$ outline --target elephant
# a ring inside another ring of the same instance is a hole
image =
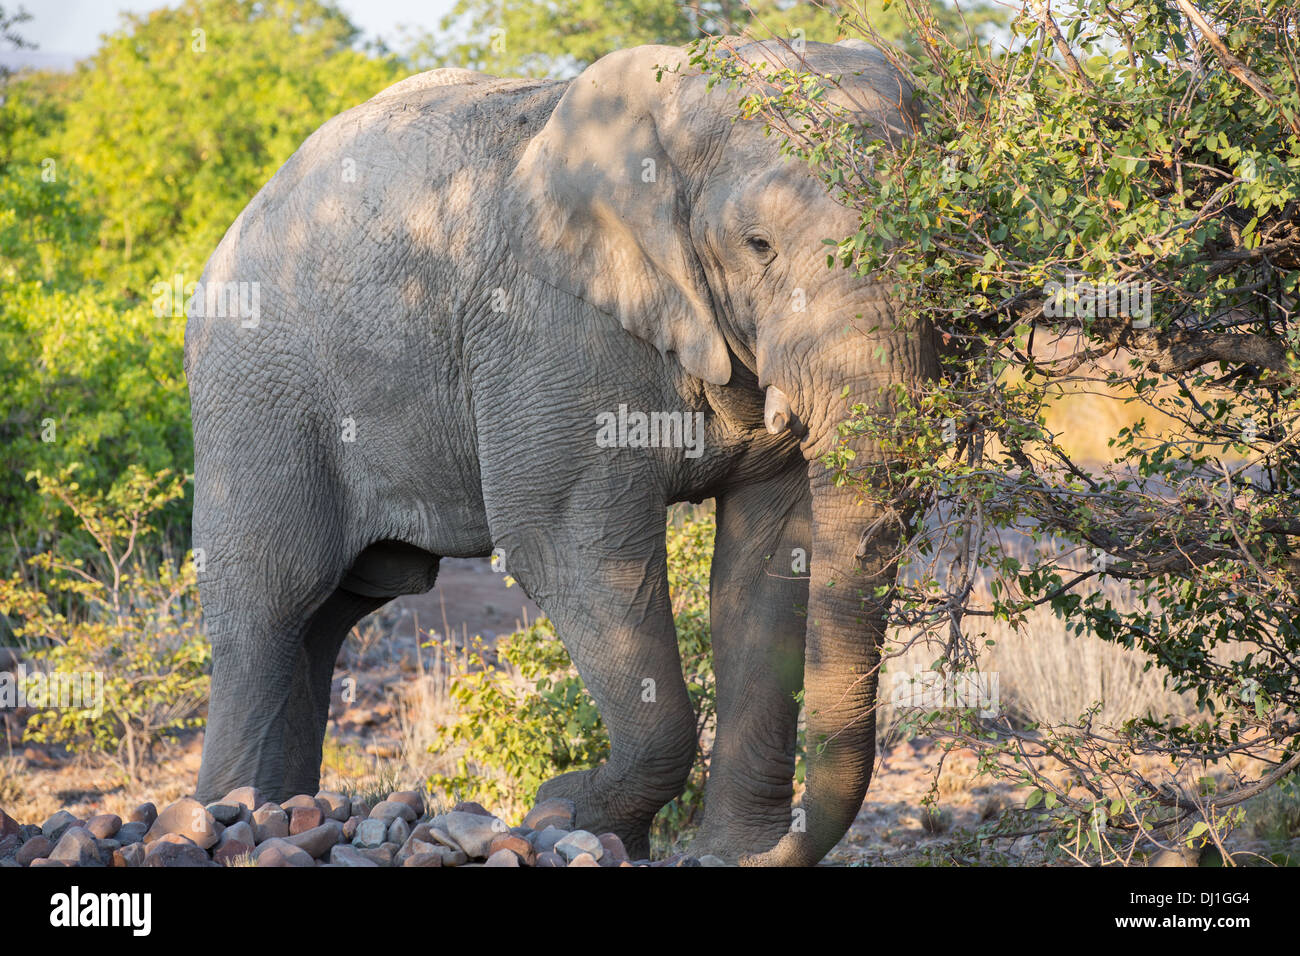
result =
[[[237,217],[212,255],[187,306],[185,352],[195,447],[193,543],[204,559],[199,591],[212,650],[210,709],[196,794],[204,802],[250,784],[274,799],[317,790],[336,656],[354,623],[393,598],[433,588],[440,558],[495,556],[550,619],[598,708],[610,739],[606,762],[545,781],[536,797],[572,799],[580,828],[618,834],[633,857],[648,857],[651,819],[683,789],[696,757],[696,719],[684,685],[668,588],[664,528],[671,503],[715,499],[716,533],[710,583],[717,722],[701,824],[689,851],[756,865],[815,865],[843,837],[861,806],[873,768],[876,673],[903,532],[823,464],[852,403],[889,403],[891,387],[933,378],[937,353],[930,323],[905,317],[888,282],[828,265],[826,240],[856,233],[860,217],[756,118],[737,118],[742,88],[709,81],[680,46],[646,45],[609,53],[570,80],[505,79],[461,70],[420,73],[330,120],[310,136]],[[919,118],[912,89],[879,51],[862,43],[805,44],[807,67],[839,81],[827,98],[883,138],[915,135]],[[739,41],[731,55],[795,66],[796,53],[779,41]],[[806,792],[793,808],[800,688],[806,713]],[[887,461],[879,446],[857,440],[855,463],[867,469]],[[806,572],[790,571],[799,548],[809,556]]]

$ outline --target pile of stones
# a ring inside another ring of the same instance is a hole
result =
[[[721,859],[678,856],[655,862],[630,860],[620,838],[612,833],[594,834],[574,827],[574,806],[569,800],[553,799],[539,803],[514,828],[475,802],[458,803],[451,811],[429,816],[420,792],[397,791],[372,807],[363,800],[328,791],[293,797],[279,804],[265,800],[255,787],[243,787],[206,806],[186,797],[158,811],[152,802],[138,806],[125,822],[115,814],[99,814],[83,820],[62,809],[40,825],[20,825],[0,809],[0,867],[187,867],[220,866],[303,867],[441,867],[472,866],[601,867],[722,865]]]

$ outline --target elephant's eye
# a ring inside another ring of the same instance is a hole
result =
[[[759,256],[765,259],[772,255],[772,248],[769,242],[764,238],[757,236],[753,236],[746,239],[746,244],[750,250]]]

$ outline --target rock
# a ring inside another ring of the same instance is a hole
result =
[[[575,810],[574,802],[565,798],[552,798],[540,802],[524,817],[523,825],[534,830],[543,830],[549,827],[556,827],[565,831],[573,829]]]
[[[508,849],[501,849],[489,855],[485,865],[491,867],[520,867],[520,862],[518,856],[513,852]]]
[[[352,814],[351,809],[351,801],[347,796],[336,792],[322,790],[315,795],[316,802],[322,809],[326,818],[342,822],[346,822]]]
[[[410,835],[410,825],[404,820],[399,817],[390,823],[387,834],[387,841],[401,845],[405,843]]]
[[[503,850],[513,853],[518,859],[519,864],[526,866],[532,866],[536,858],[536,851],[529,842],[525,839],[510,833],[498,835],[491,843],[489,849],[489,866],[492,857]]]
[[[369,813],[369,818],[382,820],[386,826],[396,819],[400,818],[409,823],[413,823],[416,819],[416,813],[408,804],[398,801],[383,801],[375,806]]]
[[[206,867],[210,861],[206,852],[182,834],[167,833],[152,842],[148,847],[143,865],[149,867]]]
[[[355,837],[357,828],[364,818],[355,815],[348,818],[344,825],[344,838],[350,843]]]
[[[115,839],[96,839],[95,843],[100,860],[106,865],[112,866],[111,862],[114,855],[121,847],[121,843]]]
[[[359,816],[363,818],[368,818],[371,807],[367,801],[358,797],[353,797],[351,801],[351,814],[355,816]]]
[[[448,834],[458,847],[464,851],[470,859],[482,859],[487,857],[492,841],[497,836],[508,831],[508,827],[500,820],[494,817],[466,811],[453,811],[440,818],[444,823]]]
[[[254,851],[254,859],[258,867],[311,867],[315,865],[315,861],[309,853],[281,838],[271,838],[258,845]]]
[[[560,855],[552,851],[545,851],[538,854],[534,866],[541,868],[562,868],[567,865],[567,861]]]
[[[76,863],[69,860],[51,860],[47,858],[40,858],[33,861],[30,865],[32,868],[43,867],[77,867]]]
[[[216,844],[223,828],[198,801],[187,797],[173,803],[160,812],[144,838],[144,843],[149,844],[168,834],[179,834],[186,837],[202,850],[206,850]]]
[[[494,818],[495,816],[480,804],[474,801],[460,801],[453,807],[452,812],[465,812],[487,817]]]
[[[724,859],[712,854],[705,854],[698,858],[699,866],[704,867],[724,867],[729,866]]]
[[[241,865],[245,862],[245,858],[251,857],[257,847],[252,843],[237,839],[230,839],[219,845],[213,854],[213,860],[223,866]]]
[[[328,855],[332,847],[338,844],[342,839],[342,824],[332,820],[317,827],[299,834],[290,835],[285,842],[304,850],[314,858],[323,858]]]
[[[630,860],[620,837],[611,832],[598,835],[598,840],[601,845],[603,853],[599,858],[600,865],[614,867]]]
[[[399,865],[403,867],[443,867],[443,855],[433,848],[426,850],[422,849],[406,857]]]
[[[392,845],[386,843],[378,847],[370,848],[361,848],[357,850],[361,855],[374,862],[381,867],[389,867],[393,866],[394,856]]]
[[[54,843],[43,835],[38,835],[24,842],[15,855],[17,862],[23,866],[28,866],[37,859],[46,858],[54,848]]]
[[[289,833],[289,816],[279,805],[272,803],[266,803],[254,811],[252,819],[256,841],[259,845],[268,840],[287,837]]]
[[[103,861],[99,853],[99,849],[92,834],[83,826],[74,826],[66,829],[54,848],[47,857],[52,860],[69,860],[79,866],[87,866],[102,865]]]
[[[253,825],[246,821],[239,821],[224,830],[218,842],[218,847],[223,847],[229,842],[233,841],[252,846],[256,845],[257,841]]]
[[[362,868],[376,868],[379,864],[363,855],[361,851],[342,843],[331,848],[330,853],[330,863],[336,866]]]
[[[299,794],[291,797],[280,804],[283,809],[289,814],[295,809],[319,809],[314,797],[304,794]]]
[[[142,843],[148,830],[148,826],[141,822],[126,822],[120,827],[116,835],[116,839],[125,846],[134,843]]]
[[[130,868],[138,867],[144,865],[146,858],[146,848],[142,842],[136,842],[122,847],[115,856],[119,856],[125,861],[125,865]]]
[[[431,843],[435,842],[432,833],[432,828],[428,822],[416,824],[412,829],[410,835],[410,839]]]
[[[415,815],[415,820],[424,815],[425,809],[424,801],[422,795],[418,792],[414,790],[407,790],[405,791],[397,791],[390,794],[388,798],[388,802],[399,802],[404,803],[410,807]]]
[[[33,824],[24,824],[19,826],[18,834],[20,843],[24,843],[36,836],[43,835],[41,827]]]
[[[316,805],[309,808],[295,807],[290,810],[289,829],[289,836],[303,833],[321,826],[324,822],[324,813]]]
[[[437,846],[427,841],[417,840],[412,836],[404,843],[395,856],[394,861],[396,866],[402,866],[409,857],[421,852],[428,853],[437,853]]]
[[[120,831],[122,824],[121,818],[114,814],[99,814],[90,818],[86,824],[86,828],[96,839],[111,839]]]
[[[596,858],[590,853],[584,852],[580,852],[569,861],[568,866],[573,867],[599,867],[600,865]]]
[[[441,858],[443,867],[456,867],[468,865],[469,858],[463,851],[440,845],[434,848]]]
[[[354,846],[364,849],[374,848],[382,845],[386,840],[388,826],[383,820],[371,818],[363,821],[359,824],[352,842]]]
[[[65,810],[60,810],[47,819],[41,828],[43,835],[56,844],[67,830],[72,827],[81,825],[81,821],[76,816]]]
[[[428,826],[428,835],[426,839],[449,849],[459,851],[460,847],[448,832],[443,818],[436,818],[421,826]]]
[[[552,851],[556,843],[565,837],[569,831],[552,826],[549,826],[536,834],[531,841],[539,852]]]
[[[10,817],[0,808],[0,839],[11,836],[17,836],[20,830],[20,826],[17,821]]]
[[[553,849],[571,863],[581,854],[587,853],[597,862],[603,854],[604,850],[600,840],[596,836],[585,830],[575,830],[565,835],[563,839],[557,841]]]
[[[228,826],[240,821],[251,817],[251,812],[240,803],[228,802],[209,803],[205,808],[217,822],[224,826]]]
[[[16,854],[20,844],[19,838],[17,832],[15,832],[0,838],[0,860],[12,857]]]
[[[260,790],[255,787],[241,787],[233,790],[218,802],[225,804],[238,804],[247,809],[250,814],[267,803]]]
[[[152,825],[158,816],[156,806],[151,802],[147,802],[138,806],[132,810],[128,818],[128,822],[143,823],[146,829]]]

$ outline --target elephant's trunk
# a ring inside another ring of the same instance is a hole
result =
[[[781,414],[777,422],[806,420],[811,427],[802,444],[809,463],[813,524],[812,555],[807,613],[804,682],[806,789],[789,831],[773,849],[741,861],[750,865],[814,865],[844,836],[861,807],[873,768],[875,745],[875,711],[879,656],[897,569],[896,559],[907,514],[886,514],[880,505],[864,501],[853,482],[839,486],[820,458],[835,446],[837,424],[856,401],[872,406],[886,397],[881,388],[890,381],[915,381],[926,373],[923,348],[914,339],[900,335],[889,351],[893,374],[882,375],[873,349],[853,339],[826,366],[838,370],[824,377],[836,386],[823,389],[838,401],[816,403],[806,390],[800,397],[809,414],[782,394],[768,397],[769,420],[775,407]],[[861,442],[854,446],[853,468],[884,468],[879,448]],[[849,394],[840,399],[840,385],[849,382]]]
[[[846,833],[862,805],[873,767],[877,668],[889,595],[878,596],[875,589],[894,585],[893,551],[898,539],[896,528],[875,536],[859,556],[861,536],[877,515],[858,504],[851,489],[833,487],[822,463],[811,463],[813,490],[813,541],[805,652],[804,703],[806,718],[806,788],[801,808],[795,812],[790,832],[770,851],[743,862],[755,865],[809,866],[817,863]]]

